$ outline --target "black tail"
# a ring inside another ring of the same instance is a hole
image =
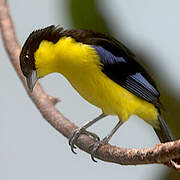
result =
[[[159,115],[158,119],[160,123],[160,127],[159,129],[155,129],[154,127],[154,129],[161,143],[169,142],[174,140],[174,139],[170,131],[165,122],[161,116],[162,115]],[[173,159],[176,163],[180,164],[180,158],[178,159]]]
[[[168,141],[173,141],[174,139],[170,131],[165,122],[161,116],[160,114],[158,117],[158,119],[160,123],[160,127],[159,129],[155,129],[154,127],[154,129],[161,143],[170,142]]]

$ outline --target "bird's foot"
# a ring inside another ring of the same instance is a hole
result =
[[[77,129],[73,132],[73,133],[69,140],[69,144],[71,148],[71,150],[74,154],[78,154],[73,150],[76,149],[75,144],[76,144],[78,139],[81,134],[85,134],[93,138],[98,141],[100,140],[99,136],[98,136],[94,133],[90,132],[86,130],[82,127]]]
[[[106,137],[105,138],[100,141],[100,140],[91,145],[90,144],[90,149],[92,147],[91,155],[91,159],[95,162],[97,162],[95,159],[95,157],[96,153],[100,147],[108,143],[109,139],[110,138]]]

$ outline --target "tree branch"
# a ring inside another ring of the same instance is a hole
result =
[[[71,122],[66,118],[56,109],[54,105],[60,100],[45,93],[39,83],[37,83],[32,94],[29,90],[26,85],[25,79],[21,72],[19,64],[19,59],[20,47],[17,41],[12,20],[8,11],[8,8],[6,0],[0,0],[0,28],[4,45],[10,60],[17,73],[23,84],[29,96],[37,107],[44,118],[46,120],[59,132],[67,138],[69,138],[72,134],[75,129],[78,128],[75,124]],[[180,171],[180,166],[170,160],[172,159],[180,157],[180,140],[175,141],[162,144],[159,144],[152,148],[140,149],[121,148],[108,144],[100,147],[95,157],[104,161],[125,165],[149,164],[156,163],[166,164],[168,166]],[[77,146],[84,151],[91,153],[90,145],[95,141],[91,138],[85,135],[81,135],[77,142]]]

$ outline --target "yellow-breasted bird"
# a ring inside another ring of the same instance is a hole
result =
[[[87,123],[75,131],[69,141],[72,150],[74,153],[75,144],[80,134],[86,134],[95,138],[98,140],[93,146],[91,156],[93,160],[96,152],[100,146],[106,144],[121,125],[133,114],[138,116],[153,127],[161,142],[166,142],[174,140],[166,124],[161,116],[162,105],[159,99],[160,95],[155,83],[143,67],[136,61],[137,57],[127,48],[120,42],[114,38],[104,34],[88,30],[65,30],[61,27],[53,25],[39,30],[31,32],[23,47],[20,56],[20,63],[22,71],[27,80],[28,87],[32,91],[35,84],[38,79],[52,73],[56,72],[60,73],[67,78],[67,79],[82,97],[94,105],[102,109],[102,114]],[[106,137],[99,141],[99,137],[95,134],[86,130],[89,126],[108,115],[117,115],[119,119],[118,123]]]

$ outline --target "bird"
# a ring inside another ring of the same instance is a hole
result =
[[[37,80],[51,73],[60,73],[67,79],[75,90],[86,100],[102,110],[100,115],[74,131],[69,139],[69,144],[73,153],[77,153],[74,151],[78,139],[81,134],[85,134],[97,140],[91,146],[91,159],[96,162],[95,157],[98,150],[101,146],[107,144],[119,127],[129,119],[131,115],[136,115],[153,127],[161,143],[169,142],[174,140],[170,131],[162,117],[161,113],[164,108],[160,100],[160,93],[154,81],[145,69],[139,62],[138,57],[122,43],[113,37],[109,35],[90,30],[78,29],[65,29],[60,26],[51,25],[47,27],[33,31],[29,36],[25,42],[20,53],[20,65],[22,72],[26,78],[28,89],[32,92]],[[118,116],[118,122],[108,135],[100,140],[99,136],[94,133],[87,130],[87,128],[109,115],[114,115]]]

